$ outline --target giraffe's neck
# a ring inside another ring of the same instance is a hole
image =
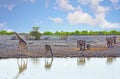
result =
[[[17,35],[18,40],[19,40],[23,39],[15,32],[16,37]]]

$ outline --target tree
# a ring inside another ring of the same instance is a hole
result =
[[[81,31],[81,35],[87,35],[88,33],[87,29],[86,31]]]
[[[60,35],[60,32],[56,31],[55,34],[56,35]]]
[[[0,30],[0,34],[3,35],[7,34],[7,31],[3,30],[1,32]]]
[[[49,32],[51,31],[47,31],[42,34],[47,35],[53,35],[55,33]]]
[[[0,33],[0,35],[13,35],[13,32],[8,32],[5,30],[1,30]]]
[[[34,30],[30,32],[30,35],[35,37],[35,40],[39,40],[41,35],[42,34],[38,31],[39,29],[39,27],[37,26],[32,27],[33,29]]]
[[[117,34],[117,31],[115,30],[111,30],[109,33],[112,35]]]
[[[66,32],[62,31],[61,30],[61,35],[66,35]]]
[[[33,29],[33,31],[38,31],[40,27],[36,26],[32,27]]]
[[[75,33],[75,35],[80,35],[80,31],[77,30],[73,33]]]

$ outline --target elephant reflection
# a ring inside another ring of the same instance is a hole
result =
[[[53,58],[45,58],[45,65],[44,66],[46,70],[51,68],[53,62]]]
[[[21,74],[27,69],[28,59],[17,59],[17,63],[19,70],[19,71],[15,78],[16,79],[18,78],[20,74]]]
[[[108,57],[106,63],[108,64],[112,64],[114,61],[116,59],[112,57]]]
[[[81,57],[77,58],[77,63],[78,67],[80,65],[85,65],[86,62],[85,57]]]

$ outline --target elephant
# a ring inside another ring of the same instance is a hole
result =
[[[113,46],[114,40],[114,38],[112,37],[108,37],[106,38],[107,44],[107,46],[108,48]]]
[[[79,46],[80,50],[85,50],[86,41],[84,40],[77,40],[77,49]]]

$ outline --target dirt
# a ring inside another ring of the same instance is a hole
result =
[[[28,57],[29,58],[42,57],[120,57],[120,45],[119,41],[117,41],[117,45],[116,43],[113,47],[109,48],[106,47],[106,43],[105,42],[101,43],[96,43],[96,40],[93,44],[93,42],[89,43],[92,45],[91,46],[90,50],[80,51],[76,44],[76,40],[71,40],[73,41],[69,40],[68,41],[62,40],[44,40],[34,41],[26,40],[28,48],[27,50],[20,49],[16,46],[18,46],[18,40],[9,40],[9,39],[3,42],[0,42],[0,58],[24,58]],[[45,44],[47,44],[51,46],[52,50],[53,56],[52,56],[50,52],[49,53],[48,51],[46,55],[45,52],[44,48]],[[99,40],[101,40],[100,38]]]
[[[17,47],[17,43],[16,45],[4,47],[1,49],[0,50],[0,57],[3,58],[20,58],[33,57],[120,57],[120,44],[116,44],[114,47],[110,48],[99,46],[100,47],[95,46],[97,47],[94,46],[89,49],[91,50],[80,51],[79,48],[78,49],[75,45],[71,46],[67,45],[69,46],[57,45],[57,46],[53,44],[51,44],[51,45],[53,56],[52,56],[50,52],[48,50],[47,54],[45,54],[44,45],[42,44],[32,45],[34,44],[28,44],[28,50],[18,49]]]

